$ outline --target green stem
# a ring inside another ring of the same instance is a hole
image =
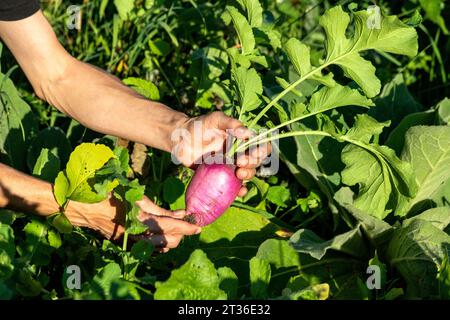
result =
[[[390,179],[390,177],[396,176],[389,165],[389,161],[385,159],[384,155],[369,145],[356,140],[354,140],[345,136],[336,137],[326,132],[322,131],[316,131],[310,130],[308,131],[297,131],[284,133],[269,137],[256,142],[250,143],[248,142],[244,144],[237,148],[237,151],[256,144],[270,142],[276,140],[290,137],[310,135],[313,136],[319,136],[330,137],[338,140],[338,141],[350,143],[368,151],[376,156],[379,161],[384,163],[387,169],[387,172],[382,165],[382,172],[384,179]]]
[[[346,53],[341,56],[335,58],[316,68],[312,70],[291,84],[287,87],[274,98],[267,106],[262,109],[259,113],[252,121],[249,126],[249,128],[254,127],[257,123],[265,114],[268,110],[272,107],[282,98],[300,84],[307,79],[313,75],[319,72],[325,68],[335,63],[339,60],[347,56],[348,55],[353,53],[353,48]]]
[[[292,207],[284,212],[277,218],[282,219],[285,217],[285,216],[299,207],[299,204],[296,204],[296,205]]]
[[[434,53],[438,61],[442,78],[442,80],[445,84],[447,82],[447,78],[445,70],[445,65],[442,58],[438,45],[438,42],[440,34],[440,30],[439,28],[436,34],[436,38],[433,38],[431,34],[428,31],[423,25],[424,24],[420,24],[419,27],[427,36],[428,37]]]
[[[156,160],[156,154],[154,149],[152,147],[151,149],[151,159],[150,159],[152,167],[152,172],[153,178],[155,182],[158,181],[157,178],[155,162]]]
[[[280,139],[297,136],[309,135],[322,136],[333,137],[332,135],[326,132],[322,131],[319,131],[310,130],[306,131],[297,131],[284,133],[273,136],[256,141],[250,142],[250,140],[237,148],[236,152],[243,150],[247,147],[257,144],[269,142]]]
[[[128,250],[127,249],[128,239],[128,235],[129,235],[127,231],[125,231],[124,234],[122,249],[124,251]]]
[[[232,155],[236,152],[243,151],[247,147],[250,145],[254,144],[255,142],[262,143],[262,142],[258,140],[267,135],[281,128],[312,116],[320,114],[324,112],[339,108],[344,106],[338,106],[336,107],[331,107],[312,112],[308,114],[297,117],[288,121],[286,121],[260,134],[250,139],[245,143],[238,147],[237,145],[233,145],[233,147],[231,151],[231,155]]]
[[[128,256],[126,252],[127,251],[128,237],[128,232],[126,231],[125,230],[123,240],[122,249],[124,253],[123,258],[124,270],[124,274],[123,276],[126,281],[128,278],[127,265],[128,267]]]
[[[279,100],[296,87],[316,72],[321,70],[327,66],[326,64],[313,70],[308,73],[307,74],[291,84],[274,98],[266,107],[264,107],[252,121],[249,126],[249,128],[253,128],[258,122],[267,112],[270,108],[276,104]]]

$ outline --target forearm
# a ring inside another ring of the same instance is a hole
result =
[[[147,100],[124,85],[116,78],[88,64],[81,62],[70,56],[60,44],[49,24],[40,11],[27,19],[11,22],[0,22],[0,35],[11,50],[31,83],[37,95],[87,127],[102,133],[114,135],[130,140],[143,143],[170,152],[170,137],[172,130],[185,121],[187,117],[183,113],[177,112],[161,104]]]
[[[92,66],[73,59],[65,70],[65,76],[54,82],[48,83],[42,88],[43,96],[48,102],[89,128],[102,133],[109,134],[158,148],[170,152],[170,137],[172,131],[186,121],[187,117],[183,113],[177,112],[162,104],[148,100],[136,93],[131,89],[125,86],[116,78]]]
[[[52,188],[52,184],[35,178],[13,169],[1,163],[0,164],[0,208],[7,208],[26,213],[31,213],[46,217],[51,215],[59,211],[59,206],[54,198]],[[90,226],[89,216],[89,212],[96,210],[95,205],[90,206],[85,204],[74,202],[70,202],[66,210],[66,214],[73,225],[84,226]]]
[[[30,212],[44,216],[47,216],[59,211],[59,207],[54,198],[52,192],[52,188],[51,184],[29,176],[0,163],[0,207],[5,207],[21,211]]]

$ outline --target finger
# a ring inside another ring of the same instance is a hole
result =
[[[256,135],[251,131],[251,130],[243,126],[241,126],[235,129],[232,129],[230,133],[235,137],[242,140],[246,140]]]
[[[233,118],[226,115],[222,112],[218,111],[211,113],[211,117],[215,125],[214,127],[215,127],[221,130],[234,129],[236,129],[240,127],[243,127],[243,124],[238,120]]]
[[[259,167],[267,156],[267,151],[258,151],[250,150],[250,154],[241,153],[243,154],[238,154],[237,158],[236,163],[238,167],[247,168],[255,168]]]
[[[267,157],[271,152],[271,144],[265,143],[266,144],[256,145],[250,148],[249,155],[254,158],[263,159]]]
[[[247,193],[248,191],[246,187],[244,185],[239,191],[238,196],[240,197],[244,197]]]
[[[148,197],[144,196],[142,200],[135,202],[138,206],[143,212],[152,214],[158,216],[166,216],[178,218],[180,219],[184,217],[186,213],[185,212],[184,210],[171,211],[160,207],[156,205],[153,201],[151,201]]]
[[[160,234],[164,234],[168,233],[186,235],[192,235],[197,234],[201,232],[201,227],[195,225],[182,220],[172,218],[168,217],[160,217],[147,214],[145,217],[143,214],[143,218],[141,221],[149,227],[149,231],[153,233]]]
[[[244,168],[238,168],[236,171],[236,176],[241,180],[250,180],[256,173],[256,169]]]
[[[252,157],[251,157],[247,154],[239,154],[237,157],[236,161],[236,165],[241,168],[251,169],[253,168],[257,168],[260,164],[258,160]]]
[[[166,234],[164,235],[156,235],[152,236],[149,238],[152,243],[155,247],[156,248],[177,248],[183,237],[182,235]]]

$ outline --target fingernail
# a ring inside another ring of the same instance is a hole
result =
[[[202,229],[200,228],[196,230],[195,234],[197,234],[201,233]]]

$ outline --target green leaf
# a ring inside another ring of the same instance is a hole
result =
[[[60,170],[60,162],[59,158],[49,151],[49,149],[42,149],[40,154],[36,161],[36,163],[33,169],[33,176],[37,177],[41,179],[49,182],[53,182],[56,178]]]
[[[442,15],[442,11],[444,7],[445,9],[445,4],[443,0],[419,0],[419,2],[421,6],[424,10],[426,14],[426,18],[429,19],[438,25],[446,35],[450,33],[449,32],[446,26],[445,21]]]
[[[139,234],[147,230],[148,226],[141,222],[138,218],[140,212],[140,208],[136,204],[136,202],[142,200],[144,196],[145,192],[145,186],[141,186],[137,179],[131,182],[127,188],[125,195],[125,199],[127,202],[126,227],[127,231],[131,234]]]
[[[417,35],[414,28],[408,26],[403,23],[395,16],[380,17],[380,26],[373,28],[367,23],[370,15],[367,11],[362,11],[354,12],[355,26],[355,30],[352,38],[347,38],[346,34],[350,19],[349,15],[342,10],[341,6],[336,6],[326,11],[324,15],[320,18],[319,23],[323,27],[327,37],[326,42],[326,49],[327,53],[325,65],[335,64],[341,67],[345,75],[355,81],[363,90],[369,98],[373,97],[379,93],[381,88],[381,84],[375,74],[375,69],[371,63],[360,56],[359,53],[366,50],[374,49],[396,54],[400,54],[410,56],[416,55],[418,50]]]
[[[384,299],[387,300],[394,300],[404,295],[404,291],[403,288],[393,288],[387,292],[384,296]]]
[[[5,209],[0,209],[0,223],[7,225],[12,225],[12,224],[16,219],[16,218],[20,217],[20,213],[15,213],[14,211]]]
[[[337,213],[337,209],[333,200],[333,194],[337,191],[340,184],[340,177],[339,173],[343,166],[340,157],[342,149],[342,145],[333,139],[316,136],[298,136],[293,139],[296,147],[294,149],[292,140],[285,139],[280,141],[281,158],[287,165],[294,176],[301,185],[308,189],[319,189],[329,200],[329,204],[333,213]]]
[[[384,246],[391,238],[394,228],[386,222],[375,217],[357,208],[353,205],[353,201],[354,193],[348,187],[344,187],[334,194],[334,199],[352,215],[360,225],[365,235],[371,243],[375,248],[380,248]]]
[[[228,57],[227,52],[219,48],[211,46],[207,46],[196,50],[192,55],[192,63],[189,69],[189,74],[193,76],[195,80],[198,79],[196,101],[196,105],[205,108],[211,108],[214,104],[214,98],[217,96],[226,101],[228,98],[227,94],[224,89],[222,84],[219,84],[219,77],[227,68],[229,60]]]
[[[252,29],[250,25],[246,19],[236,8],[231,6],[227,6],[226,11],[230,16],[237,33],[240,42],[242,55],[246,55],[250,54],[254,51],[255,47],[255,41]]]
[[[270,281],[271,275],[271,271],[270,264],[265,260],[261,259],[257,257],[253,257],[249,262],[250,266],[250,283],[251,281],[250,291],[253,298],[260,299],[266,299],[268,296],[268,289]]]
[[[342,139],[352,143],[346,146],[342,152],[342,162],[347,166],[341,173],[343,183],[349,186],[359,185],[359,192],[354,202],[354,206],[378,218],[382,219],[395,209],[399,208],[397,215],[401,212],[407,198],[413,196],[417,189],[411,166],[406,162],[399,159],[396,155],[393,150],[385,146],[380,146],[376,144],[368,144],[372,138],[372,134],[378,135],[386,124],[379,124],[367,115],[357,117],[354,127]]]
[[[62,245],[62,241],[59,233],[52,229],[49,229],[47,233],[47,237],[49,245],[54,248],[56,249],[60,247]]]
[[[56,200],[60,207],[64,206],[67,200],[67,196],[69,187],[69,182],[66,177],[64,173],[61,170],[55,180],[54,187],[54,195]]]
[[[273,49],[276,50],[280,48],[281,48],[281,33],[277,30],[275,29],[273,25],[265,24],[257,28],[256,30],[262,32],[265,36],[267,38],[266,42],[268,42]]]
[[[249,22],[252,27],[258,27],[262,25],[263,19],[263,10],[259,0],[237,0],[237,1],[245,12],[246,12],[247,16]]]
[[[390,123],[388,122],[381,123],[366,114],[356,115],[355,121],[355,125],[346,133],[346,137],[363,142],[367,144],[372,143],[374,139],[378,140],[379,135],[383,132],[384,128],[388,127]]]
[[[132,173],[132,170],[129,164],[130,160],[130,158],[129,153],[127,149],[123,147],[117,147],[114,149],[114,153],[116,157],[120,164],[120,169],[122,170],[116,170],[120,172],[118,173],[123,173],[126,177],[131,171]]]
[[[333,213],[337,213],[339,209],[336,206],[333,199],[333,194],[338,190],[341,180],[339,173],[343,167],[340,156],[343,146],[334,139],[318,136],[296,136],[295,139],[296,148],[292,148],[292,142],[289,140],[280,140],[281,159],[286,162],[289,168],[296,178],[305,188],[312,189],[319,189],[328,198],[331,209]],[[314,93],[311,98],[307,111],[303,115],[314,112],[318,113],[329,111],[339,107],[350,105],[356,105],[364,107],[369,107],[373,105],[371,101],[362,95],[356,90],[336,84],[334,87],[330,88],[325,87]],[[301,129],[310,129],[311,125],[301,125]],[[298,116],[290,116],[293,118]]]
[[[404,148],[406,133],[409,129],[415,126],[424,125],[433,125],[435,118],[435,114],[432,110],[428,110],[424,112],[419,112],[410,114],[404,117],[402,121],[392,130],[387,139],[385,143],[386,145],[395,150],[396,154],[400,156]]]
[[[41,150],[45,148],[60,160],[61,166],[65,166],[69,158],[72,148],[70,143],[65,134],[61,129],[55,127],[51,127],[43,130],[33,139],[29,148],[27,156],[27,163],[30,170],[33,170],[36,164],[36,162],[41,153]]]
[[[375,96],[380,92],[381,88],[381,84],[380,80],[376,77],[375,73],[376,69],[370,61],[364,59],[357,53],[352,53],[340,59],[337,64],[341,67],[344,72],[344,75],[354,80],[361,88],[367,96],[371,98]]]
[[[32,220],[31,222],[27,223],[23,230],[25,234],[26,242],[24,242],[18,250],[19,254],[25,259],[31,263],[42,266],[49,264],[50,260],[50,255],[53,249],[49,244],[47,240],[48,228],[44,223],[38,220]]]
[[[287,286],[283,291],[283,298],[286,298],[290,300],[325,300],[329,297],[330,287],[327,283],[313,285],[309,286],[307,282],[300,276],[295,277],[291,278]]]
[[[65,202],[63,198],[80,202],[93,203],[101,201],[105,198],[94,192],[92,186],[95,179],[95,172],[104,166],[108,160],[114,157],[114,153],[107,147],[101,144],[83,143],[77,147],[71,154],[64,173],[59,174],[55,182],[55,196],[58,202],[62,207]]]
[[[14,233],[13,229],[9,226],[5,224],[0,223],[0,281],[5,280],[11,276],[14,269],[15,243],[14,242]]]
[[[328,250],[332,250],[342,252],[357,258],[364,257],[367,255],[367,248],[364,244],[361,232],[358,227],[345,233],[336,236],[332,239],[326,241],[317,236],[313,231],[305,229],[300,229],[293,235],[291,237],[289,241],[296,251],[307,254],[316,259],[319,260],[324,257]]]
[[[110,262],[102,268],[100,272],[95,275],[90,284],[93,291],[107,298],[110,298],[110,295],[112,284],[121,277],[121,270],[120,266],[116,263]]]
[[[150,259],[151,255],[153,252],[154,248],[151,242],[150,241],[142,240],[137,241],[139,242],[134,243],[131,249],[131,255],[141,263],[145,263],[146,262]]]
[[[259,214],[247,210],[231,207],[218,219],[212,224],[204,227],[199,239],[204,243],[212,243],[221,240],[225,240],[232,241],[239,237],[243,237],[247,233],[254,233],[255,237],[257,232],[262,232],[258,237],[259,238],[267,237],[269,235],[274,235],[280,228],[272,223],[266,218]]]
[[[0,283],[0,300],[10,300],[14,295],[13,291],[4,283]]]
[[[232,269],[228,267],[222,267],[216,270],[218,274],[220,282],[219,287],[219,288],[225,292],[226,292],[228,300],[229,299],[236,299],[237,297],[238,286],[239,282],[238,278]]]
[[[267,200],[278,206],[282,207],[286,207],[287,206],[286,202],[289,200],[290,194],[289,190],[287,187],[283,186],[272,186],[268,189],[267,196]]]
[[[304,77],[308,75],[308,73],[312,71],[313,68],[311,64],[310,52],[310,48],[304,44],[299,40],[295,38],[290,38],[286,43],[284,47],[285,51],[294,67],[295,70],[300,77]],[[327,86],[332,87],[336,84],[332,77],[333,77],[333,73],[329,73],[326,77],[321,72],[318,74],[312,74],[309,78],[319,82]]]
[[[129,77],[125,79],[124,78],[123,83],[129,86],[135,90],[135,91],[148,99],[158,101],[156,100],[160,100],[160,94],[157,86],[151,82],[147,80],[142,79],[133,77]]]
[[[164,282],[155,282],[156,291],[154,295],[155,300],[210,300],[217,299],[222,300],[227,298],[227,294],[219,288],[220,282],[219,276],[213,264],[202,250],[194,250],[185,264],[179,268],[172,271],[168,280]]]
[[[257,108],[261,103],[259,96],[263,93],[263,88],[261,79],[255,69],[247,69],[243,67],[236,67],[232,69],[232,78],[235,85],[235,88],[241,108],[241,115],[245,112],[251,111]]]
[[[253,177],[250,181],[255,187],[260,196],[261,201],[257,207],[259,209],[265,210],[266,206],[266,198],[270,185],[263,180],[256,177]]]
[[[369,107],[374,105],[372,101],[368,99],[359,93],[358,90],[343,86],[339,85],[335,85],[334,87],[330,88],[325,87],[314,93],[311,98],[308,108],[308,112],[322,112],[333,109],[343,106],[354,106]]]
[[[407,295],[409,298],[414,297],[430,297],[438,294],[438,281],[436,280],[438,268],[442,265],[443,260],[448,252],[448,245],[450,242],[450,236],[443,231],[437,228],[430,222],[421,219],[417,219],[396,230],[391,240],[386,253],[391,266],[395,267],[407,283]]]
[[[379,160],[377,156],[370,153],[363,149],[353,145],[347,145],[342,152],[342,160],[346,167],[341,173],[343,183],[349,186],[359,185],[359,190],[358,195],[355,199],[354,206],[380,219],[384,219],[392,210],[396,208],[396,204],[389,204],[391,197],[397,193],[392,183],[389,171],[389,165],[384,162]],[[394,207],[389,208],[389,205]]]
[[[416,113],[422,109],[422,107],[418,101],[411,95],[404,81],[403,75],[399,73],[389,82],[384,86],[382,91],[375,101],[376,106],[370,109],[369,115],[381,122],[390,121],[393,128],[396,128],[399,123],[404,120],[405,117],[412,113]]]
[[[408,212],[415,213],[434,206],[440,199],[437,199],[440,189],[450,178],[450,171],[449,167],[450,159],[450,126],[416,126],[407,131],[405,142],[405,146],[401,158],[410,163],[415,175],[415,180],[419,188],[417,193],[414,198],[409,201],[402,213]]]
[[[446,98],[445,99],[438,103],[437,107],[438,124],[441,125],[450,125],[450,99]]]
[[[134,0],[114,0],[114,5],[115,5],[121,19],[124,20],[126,20],[131,17],[130,16],[135,6],[134,2],[136,1]]]
[[[312,68],[310,58],[310,48],[304,44],[299,40],[295,38],[291,38],[285,44],[284,48],[289,58],[293,65],[295,70],[300,77],[304,76],[310,72]]]
[[[27,103],[21,98],[12,81],[4,74],[0,72],[0,84],[1,82],[0,93],[2,99],[0,99],[0,155],[5,154],[7,163],[17,169],[26,171],[26,155],[32,137],[38,130],[38,125],[36,119]]]
[[[300,266],[298,254],[288,241],[282,240],[272,239],[268,239],[260,245],[256,257],[257,257],[266,261],[272,265],[277,269],[287,268],[292,267],[298,267]]]
[[[163,57],[169,54],[171,49],[170,44],[167,42],[161,39],[157,39],[153,40],[149,40],[149,47],[152,53],[158,56],[162,56]],[[158,95],[159,97],[159,92]]]
[[[330,286],[326,282],[321,284],[317,284],[303,288],[300,290],[293,291],[291,288],[286,288],[283,292],[283,296],[286,296],[290,300],[325,300],[328,298],[330,291]]]
[[[268,239],[259,246],[256,256],[259,259],[265,261],[271,265],[271,271],[269,275],[271,276],[270,291],[271,295],[277,295],[283,290],[290,277],[298,275],[300,266],[300,262],[299,255],[290,244],[287,240]],[[251,284],[251,279],[249,279],[249,280]]]
[[[439,297],[442,299],[450,299],[450,267],[448,253],[445,256],[439,269],[437,277],[439,285]]]
[[[450,207],[438,207],[436,208],[428,209],[422,213],[411,218],[407,219],[403,221],[403,226],[406,226],[410,223],[417,220],[422,220],[427,221],[433,224],[433,226],[443,231],[450,223]]]
[[[273,223],[264,216],[258,213],[248,210],[231,207],[218,219],[212,224],[204,227],[198,238],[198,242],[194,240],[191,244],[193,249],[199,248],[206,252],[212,261],[219,261],[221,266],[225,265],[233,269],[239,278],[240,282],[244,283],[248,282],[249,270],[248,260],[256,255],[259,245],[269,238],[274,237],[281,228]]]
[[[165,202],[169,203],[172,210],[182,209],[184,206],[184,196],[185,186],[182,181],[175,177],[168,177],[163,183],[163,198]]]
[[[119,185],[119,180],[114,178],[112,180],[110,179],[106,179],[100,182],[98,182],[94,185],[94,189],[96,192],[99,199],[106,199],[111,192],[112,191]]]
[[[116,279],[111,283],[110,296],[112,300],[120,300],[118,299],[127,300],[141,300],[141,297],[139,293],[139,287],[137,284],[121,279]]]
[[[18,270],[16,277],[15,289],[19,295],[26,297],[36,297],[41,293],[43,288],[40,282],[36,280],[28,269],[24,268],[25,269]]]
[[[357,277],[365,272],[366,264],[349,256],[336,253],[329,253],[319,261],[308,254],[297,253],[288,241],[282,240],[270,239],[263,243],[258,251],[258,257],[267,261],[273,266],[272,272],[271,291],[283,290],[291,277],[296,276],[301,277],[301,285],[304,289],[309,286],[326,283],[330,285],[330,294],[334,299],[355,297],[355,291],[359,294],[360,288],[356,288],[357,281]]]

